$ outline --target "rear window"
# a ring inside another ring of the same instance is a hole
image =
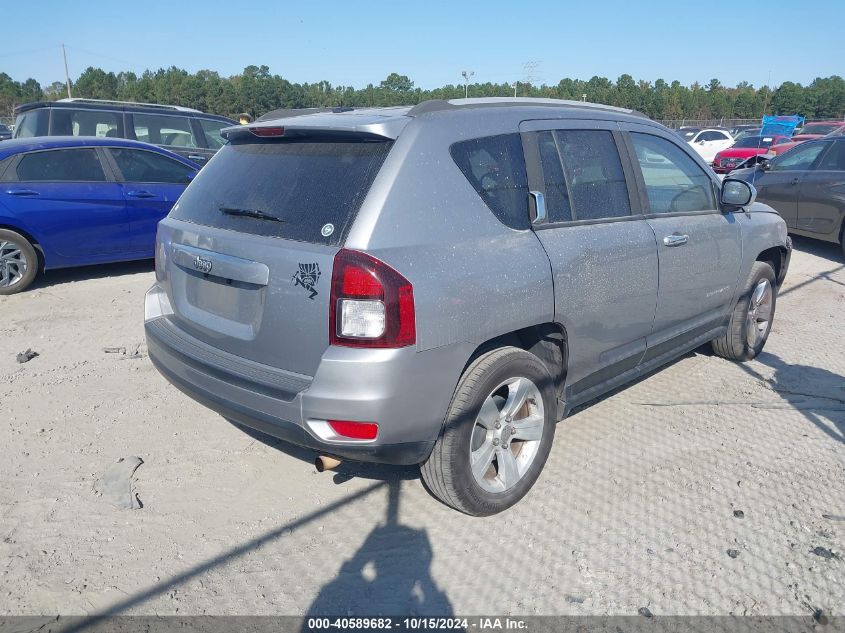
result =
[[[15,130],[14,134],[16,138],[26,138],[38,136],[46,136],[48,133],[48,121],[49,111],[45,109],[29,111],[18,115],[16,119]]]
[[[321,142],[287,141],[232,144],[225,145],[191,183],[169,216],[175,219],[251,234],[333,245],[340,244],[393,143],[391,142],[329,141]]]

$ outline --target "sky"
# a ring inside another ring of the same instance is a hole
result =
[[[472,0],[413,2],[391,1],[219,2],[215,0],[72,1],[38,0],[26,11],[31,19],[15,19],[20,2],[0,0],[0,70],[20,82],[32,76],[44,86],[64,78],[61,43],[66,45],[71,80],[90,65],[109,71],[157,69],[174,65],[192,72],[206,68],[227,76],[240,73],[246,65],[263,65],[292,82],[327,82],[359,88],[378,83],[392,72],[407,75],[421,89],[463,83],[462,70],[474,71],[472,82],[505,83],[533,78],[535,83],[555,84],[564,77],[587,80],[596,74],[614,80],[626,73],[639,79],[707,83],[713,77],[730,87],[744,80],[757,87],[790,81],[806,84],[818,76],[845,75],[845,38],[829,25],[845,23],[844,0],[818,0],[797,11],[795,2],[775,1],[748,3],[631,0],[529,1]],[[813,28],[800,26],[806,20]]]

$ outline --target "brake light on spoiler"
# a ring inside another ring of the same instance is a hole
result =
[[[274,127],[248,127],[249,131],[254,135],[258,137],[281,137],[285,135],[285,128],[276,126]]]

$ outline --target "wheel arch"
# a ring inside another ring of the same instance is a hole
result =
[[[527,327],[500,335],[490,339],[478,345],[469,358],[462,369],[461,374],[481,355],[502,347],[511,346],[522,349],[535,355],[545,364],[554,381],[555,391],[559,402],[563,400],[568,366],[568,336],[564,326],[555,322],[548,322]],[[559,406],[558,416],[562,411]]]
[[[774,270],[775,274],[775,278],[779,287],[782,284],[785,273],[785,266],[788,253],[787,248],[779,246],[775,246],[764,250],[757,255],[755,261],[760,262],[765,262],[770,264]]]
[[[8,230],[19,234],[28,240],[35,250],[39,260],[39,272],[45,271],[46,263],[44,249],[40,242],[28,231],[18,226],[6,223],[0,217],[0,230]]]

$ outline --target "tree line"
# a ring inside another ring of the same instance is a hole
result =
[[[250,65],[240,74],[225,78],[215,71],[201,70],[193,74],[176,67],[146,71],[139,75],[133,72],[109,72],[89,66],[72,84],[73,97],[174,104],[229,116],[245,112],[255,116],[280,108],[408,105],[431,99],[450,99],[464,97],[464,84],[450,84],[436,89],[420,89],[408,76],[392,73],[377,85],[371,83],[364,88],[332,84],[327,81],[312,83],[294,83],[271,73],[267,65]],[[468,86],[469,96],[525,96],[582,100],[635,109],[654,119],[758,118],[765,114],[800,114],[810,119],[845,118],[845,80],[839,76],[817,78],[807,85],[786,81],[774,90],[766,86],[756,88],[746,81],[730,88],[713,79],[706,85],[695,83],[687,87],[678,82],[636,80],[625,73],[616,80],[595,76],[587,81],[565,78],[556,84],[502,83],[475,83]],[[16,105],[32,101],[60,99],[67,96],[65,84],[59,81],[43,88],[34,78],[19,83],[0,71],[0,115],[11,115]]]

